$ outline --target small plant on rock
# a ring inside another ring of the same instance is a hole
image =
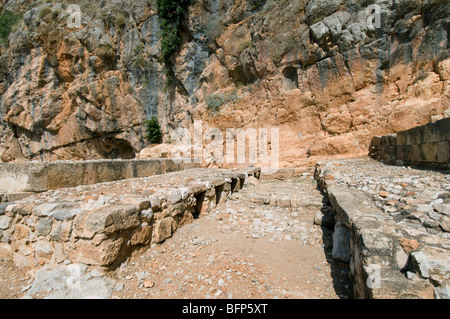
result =
[[[52,9],[50,7],[46,6],[47,7],[42,7],[39,12],[38,17],[40,19],[42,19],[48,15],[52,12]]]
[[[147,131],[146,139],[148,140],[153,144],[157,144],[161,143],[162,138],[161,129],[158,120],[154,115],[150,119],[144,120],[144,124],[146,125]]]
[[[9,11],[4,11],[0,16],[0,37],[3,42],[8,42],[8,39],[11,32],[14,31],[14,26],[20,22],[22,18],[23,17],[19,14],[14,13]]]

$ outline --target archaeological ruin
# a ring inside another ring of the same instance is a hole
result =
[[[448,0],[388,0],[384,1],[336,0],[117,0],[113,1],[63,0],[5,0],[0,3],[0,299],[376,299],[450,299],[450,65]]]

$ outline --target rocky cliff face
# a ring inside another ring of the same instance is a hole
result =
[[[228,128],[278,128],[280,133],[280,161],[283,166],[299,165],[307,159],[321,156],[366,154],[372,136],[392,133],[450,116],[450,57],[449,42],[450,8],[445,0],[393,0],[389,1],[323,0],[198,0],[192,5],[180,28],[181,48],[172,57],[169,73],[160,61],[160,24],[155,0],[81,2],[81,27],[68,28],[68,2],[9,0],[0,10],[22,13],[23,21],[16,25],[0,52],[0,107],[1,129],[0,154],[2,161],[108,158],[133,158],[148,146],[142,120],[157,115],[162,128],[165,143],[170,143],[175,129],[181,127],[192,129],[195,120],[203,120],[203,128],[214,127],[224,131]],[[167,74],[172,74],[174,81],[167,82]]]

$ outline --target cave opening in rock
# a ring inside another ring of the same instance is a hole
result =
[[[103,138],[100,138],[94,141],[90,144],[96,150],[98,154],[100,154],[102,158],[107,159],[135,159],[136,155],[136,150],[132,147],[131,143],[125,140],[112,137],[107,137]]]
[[[292,66],[290,66],[285,68],[282,72],[283,76],[283,86],[286,90],[290,90],[298,88],[298,75],[297,68]]]

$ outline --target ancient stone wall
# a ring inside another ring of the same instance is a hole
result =
[[[450,260],[449,256],[450,242],[450,202],[447,198],[449,187],[447,175],[436,172],[385,165],[368,158],[360,159],[322,162],[318,163],[315,174],[319,187],[327,197],[333,209],[334,228],[332,258],[350,264],[354,297],[365,299],[408,299],[449,298],[450,286]]]
[[[441,120],[394,134],[373,138],[370,148],[370,156],[374,158],[390,164],[404,164],[422,166],[427,166],[446,169],[450,167],[450,118],[446,118]]]
[[[150,160],[102,160],[80,161],[40,162],[12,163],[4,163],[0,164],[0,193],[8,194],[3,197],[9,197],[12,193],[35,192],[42,192],[62,188],[75,187],[81,185],[89,185],[106,182],[157,175],[181,170],[191,168],[200,167],[199,164],[192,163],[176,162],[170,159],[152,159]]]
[[[103,267],[113,267],[136,251],[149,248],[152,243],[160,243],[169,238],[180,227],[209,212],[230,195],[243,187],[248,181],[249,175],[259,179],[259,169],[252,169],[248,171],[235,171],[199,169],[191,169],[156,176],[55,190],[31,196],[25,200],[0,205],[0,258],[12,259],[19,266],[29,266],[49,264],[78,263]]]

